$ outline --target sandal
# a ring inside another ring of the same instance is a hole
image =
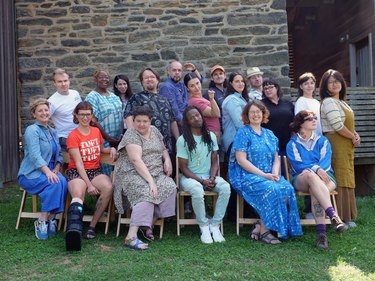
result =
[[[89,226],[86,233],[85,238],[90,240],[91,239],[97,238],[96,237],[96,229],[93,227]]]
[[[268,231],[264,232],[264,233],[260,235],[259,240],[267,244],[276,245],[276,244],[280,244],[281,242],[281,241],[274,237],[272,235],[270,232],[271,231]],[[273,241],[278,241],[275,243],[271,242]]]
[[[249,237],[250,235],[250,239],[257,241],[260,239],[260,231],[261,230],[257,231],[256,232],[257,228],[258,225],[260,230],[261,224],[259,220],[253,224],[252,232],[251,230]]]
[[[154,237],[152,229],[148,227],[140,227],[139,229],[142,235],[146,240],[150,241],[154,241],[155,237]]]
[[[142,251],[143,250],[147,250],[148,248],[148,244],[143,242],[136,237],[132,237],[134,238],[125,238],[125,246],[131,249],[132,250],[138,250]],[[143,246],[145,247],[140,247]]]

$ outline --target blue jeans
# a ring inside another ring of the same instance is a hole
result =
[[[209,221],[206,216],[206,213],[204,199],[204,190],[202,184],[195,180],[191,178],[187,178],[182,175],[181,181],[181,185],[183,190],[190,193],[192,198],[192,206],[198,222],[199,226],[208,225]],[[211,190],[218,193],[218,198],[216,206],[212,220],[212,224],[216,225],[221,223],[226,211],[230,195],[230,185],[224,179],[220,177],[216,177],[215,184],[217,185]],[[210,175],[206,174],[196,174],[203,179],[208,179]]]

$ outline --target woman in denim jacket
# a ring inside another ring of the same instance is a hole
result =
[[[49,237],[54,236],[57,231],[56,214],[64,211],[64,205],[67,189],[67,182],[63,175],[59,173],[63,159],[56,131],[48,125],[50,117],[49,107],[49,103],[46,99],[40,98],[34,101],[30,106],[30,111],[37,122],[27,127],[24,136],[24,158],[21,164],[18,175],[18,181],[22,188],[29,194],[38,195],[41,199],[41,214],[38,220],[34,222],[35,230],[35,234],[38,239],[45,240]]]

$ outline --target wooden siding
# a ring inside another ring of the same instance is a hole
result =
[[[16,61],[16,56],[15,7],[14,1],[10,0],[2,0],[0,3],[0,79],[0,113],[1,117],[0,122],[0,179],[1,183],[16,179],[19,165],[18,143],[18,137],[17,90]]]
[[[375,34],[374,0],[363,0],[357,1],[343,0],[330,2],[328,1],[305,1],[287,0],[288,22],[288,31],[293,39],[292,45],[294,58],[292,67],[296,78],[303,73],[309,71],[314,73],[318,80],[327,69],[331,68],[339,70],[344,76],[346,81],[350,81],[350,73],[349,44],[356,43],[367,37],[369,33]],[[375,49],[375,43],[373,39],[372,46],[373,53]],[[375,66],[375,61],[370,62]],[[349,85],[353,87],[356,85]]]

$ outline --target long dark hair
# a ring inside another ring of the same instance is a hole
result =
[[[192,110],[197,110],[201,116],[203,121],[202,128],[201,127],[202,138],[203,142],[208,146],[208,153],[212,152],[213,148],[213,142],[211,138],[210,131],[208,130],[201,111],[196,107],[194,106],[188,106],[185,110],[183,116],[183,129],[182,127],[183,134],[182,134],[187,144],[189,152],[192,152],[196,147],[196,142],[192,133],[191,128],[188,122],[187,113]]]
[[[341,90],[339,93],[339,99],[341,100],[345,100],[346,98],[346,84],[342,74],[338,71],[337,70],[329,69],[323,75],[320,82],[320,98],[322,102],[324,98],[330,97],[332,96],[330,92],[328,90],[328,81],[331,76],[333,77],[341,83]]]
[[[228,81],[228,85],[226,93],[226,96],[228,96],[236,92],[236,91],[231,84],[236,76],[239,75],[241,76],[245,84],[244,90],[240,93],[245,100],[247,101],[249,100],[248,95],[247,86],[245,80],[246,82],[244,75],[239,72],[232,72],[229,77]]]
[[[115,95],[120,96],[121,93],[120,92],[117,88],[116,86],[118,82],[119,79],[124,80],[127,84],[127,89],[125,93],[125,95],[126,99],[130,99],[130,98],[133,94],[130,84],[130,82],[128,76],[123,74],[120,74],[115,76],[113,84],[113,90]]]
[[[193,79],[197,78],[199,79],[197,75],[193,72],[189,72],[191,73],[187,73],[184,77],[184,83],[186,87],[187,89],[188,87],[188,82]]]

